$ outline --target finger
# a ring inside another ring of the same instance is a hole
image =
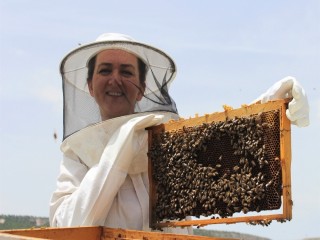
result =
[[[309,119],[308,117],[304,117],[306,118],[297,119],[296,121],[296,125],[299,127],[305,127],[309,125],[310,124]]]
[[[308,117],[303,117],[305,118],[298,119],[294,121],[291,121],[292,124],[297,126],[300,127],[305,127],[309,125],[310,124],[309,119]]]
[[[294,113],[291,113],[288,108],[286,111],[286,115],[291,122],[294,122],[300,119],[308,119],[309,115],[308,117],[308,110],[303,108],[300,109],[300,110]]]
[[[300,85],[300,84],[296,82],[293,87],[292,90],[292,94],[293,98],[297,99],[297,100],[302,98],[306,96],[304,95],[306,95],[304,90]]]
[[[304,102],[301,98],[300,101],[297,101],[295,98],[291,100],[288,105],[288,109],[290,113],[291,114],[293,115],[298,112],[303,108]]]

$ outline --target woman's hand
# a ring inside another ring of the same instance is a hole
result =
[[[309,106],[307,97],[305,91],[299,83],[294,77],[289,76],[284,78],[277,82],[258,98],[254,102],[262,101],[260,103],[265,103],[271,100],[283,99],[288,98],[292,98],[288,105],[288,109],[286,110],[286,114],[291,123],[300,127],[304,127],[309,125]]]

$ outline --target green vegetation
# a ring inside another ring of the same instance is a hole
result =
[[[47,227],[49,226],[49,222],[48,218],[42,217],[26,216],[6,215],[0,215],[0,230],[15,229],[23,229],[35,227]]]
[[[235,232],[218,231],[214,230],[198,229],[194,229],[194,234],[196,235],[212,237],[221,238],[233,238],[237,239],[254,240],[271,240],[268,238],[260,237],[253,235]]]

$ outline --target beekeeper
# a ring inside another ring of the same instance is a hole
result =
[[[126,35],[114,33],[105,33],[100,36],[92,43],[80,47],[72,51],[63,58],[60,69],[63,81],[64,111],[64,140],[61,146],[63,157],[57,182],[57,188],[53,194],[50,205],[50,224],[54,227],[81,226],[103,226],[128,229],[149,231],[149,189],[147,159],[148,143],[146,127],[163,123],[171,119],[178,119],[178,113],[175,103],[168,93],[169,86],[176,76],[176,67],[174,62],[166,53],[161,50],[133,39]],[[263,102],[275,99],[293,97],[286,114],[292,123],[302,127],[309,124],[309,109],[306,94],[298,82],[293,77],[286,77],[275,84],[265,93],[255,100]],[[166,232],[182,233],[191,234],[193,228],[166,228]]]

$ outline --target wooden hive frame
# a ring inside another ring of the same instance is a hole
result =
[[[246,117],[261,113],[273,111],[279,111],[279,118],[280,154],[279,159],[282,173],[281,178],[282,195],[281,200],[282,214],[279,209],[276,214],[272,210],[270,214],[260,214],[252,216],[234,216],[211,219],[177,220],[166,220],[158,221],[155,217],[154,213],[157,202],[157,184],[153,177],[154,170],[153,167],[152,160],[149,153],[149,170],[150,192],[150,228],[176,227],[197,226],[199,227],[214,224],[222,224],[220,223],[230,224],[240,222],[245,222],[253,224],[266,222],[274,220],[282,222],[287,220],[291,220],[292,216],[291,182],[291,124],[286,115],[288,99],[284,100],[271,101],[264,104],[256,104],[244,106],[238,109],[225,109],[225,111],[188,119],[181,119],[156,126],[148,128],[149,140],[149,152],[152,148],[153,142],[153,136],[162,132],[170,132],[189,127],[198,126],[204,123],[218,122],[222,122],[239,117]]]
[[[0,239],[15,240],[49,240],[47,239],[56,240],[123,240],[236,240],[236,238],[215,238],[203,236],[190,235],[155,232],[140,231],[124,229],[111,228],[99,226],[94,226],[92,227],[78,227],[56,228],[48,228],[28,229],[4,230],[0,231]]]

